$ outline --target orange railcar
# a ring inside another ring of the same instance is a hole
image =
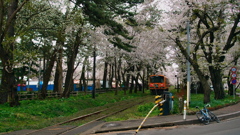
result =
[[[163,75],[150,75],[149,80],[149,88],[152,94],[163,94],[164,91],[168,91],[170,86],[170,85],[169,81],[167,77]]]

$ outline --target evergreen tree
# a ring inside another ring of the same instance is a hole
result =
[[[126,39],[131,39],[128,32],[124,27],[117,19],[122,20],[122,19],[127,20],[129,21],[127,22],[131,22],[132,25],[135,24],[133,17],[135,13],[131,11],[134,6],[143,2],[145,0],[76,0],[76,6],[82,8],[84,16],[90,24],[96,27],[103,26],[103,25],[108,27],[109,28],[105,30],[105,34],[115,36],[114,38],[110,40],[114,45],[122,49],[127,50],[132,47],[131,45],[127,43],[123,43],[123,40],[119,37],[117,36],[120,36]]]

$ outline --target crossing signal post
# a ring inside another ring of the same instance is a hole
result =
[[[173,94],[167,91],[166,91],[161,95],[159,95],[155,96],[155,104],[158,104],[159,113],[158,116],[165,115],[169,115],[173,109],[173,98],[175,98],[171,95]],[[165,102],[162,102],[163,101]]]
[[[158,104],[159,111],[159,115],[163,115],[163,103],[160,102],[164,100],[163,99],[162,95],[158,95],[156,96],[155,97],[155,104]]]
[[[166,101],[164,100],[163,100],[162,96],[156,96],[155,99],[155,103],[154,107],[150,110],[140,125],[136,131],[134,135],[136,135],[140,129],[141,127],[144,123],[148,117],[155,108],[161,104],[162,104]]]

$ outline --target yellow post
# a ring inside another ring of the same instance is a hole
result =
[[[161,104],[162,104],[166,101],[161,98],[163,96],[156,96],[155,99],[155,105],[154,106],[149,112],[141,123],[137,130],[136,129],[135,135],[136,135],[144,123],[145,121],[154,109]]]

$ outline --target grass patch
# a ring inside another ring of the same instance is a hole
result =
[[[79,95],[75,97],[57,99],[35,100],[26,100],[20,101],[21,105],[17,107],[11,107],[7,104],[0,105],[0,132],[6,132],[24,129],[37,129],[45,127],[76,116],[96,111],[89,108],[94,108],[101,107],[108,104],[116,103],[121,101],[133,99],[134,98],[143,97],[150,94],[143,94],[141,93],[124,95],[120,90],[118,95],[114,95],[114,92],[110,92],[102,94],[96,94],[96,99],[92,99],[92,94],[84,95]]]
[[[139,119],[145,117],[148,113],[153,107],[155,105],[154,102],[154,97],[156,96],[148,94],[150,95],[148,95],[143,97],[141,97],[145,99],[145,102],[142,104],[134,106],[133,107],[122,112],[114,115],[115,116],[108,117],[105,119],[103,120],[108,122],[111,121],[117,121],[128,120]],[[155,109],[149,116],[149,117],[156,116],[157,116],[159,112],[158,113],[158,109]]]
[[[223,99],[217,100],[214,99],[214,95],[212,92],[210,97],[211,99],[210,103],[207,104],[210,104],[212,108],[217,107],[222,107],[220,106],[224,107],[226,105],[232,104],[236,103],[240,101],[240,97],[239,96],[235,96],[235,100],[233,97],[234,96],[225,95],[227,96]],[[191,111],[195,111],[198,110],[194,108],[197,106],[201,107],[200,108],[204,106],[205,104],[203,102],[204,95],[202,94],[191,94],[191,98],[190,109]]]
[[[114,95],[114,92],[109,92],[101,94],[96,94],[96,99],[92,99],[92,94],[84,95],[79,95],[75,97],[57,99],[57,98],[42,100],[27,100],[21,101],[21,105],[18,107],[11,107],[7,104],[0,105],[0,132],[6,132],[19,130],[24,129],[37,129],[52,125],[60,122],[65,121],[78,116],[83,115],[90,113],[113,106],[118,105],[120,101],[137,102],[140,98],[145,100],[145,102],[141,104],[135,106],[130,109],[124,111],[111,117],[106,118],[105,121],[116,121],[137,119],[144,118],[154,105],[155,95],[150,95],[150,91],[145,91],[145,94],[140,92],[136,94],[135,93],[126,95],[124,95],[123,91],[119,91],[118,95]],[[232,96],[226,96],[226,98],[221,100],[214,100],[214,95],[212,92],[210,105],[212,107],[235,103],[240,101],[240,99],[237,95],[234,100]],[[189,111],[196,111],[195,106],[203,107],[203,94],[191,94],[191,101]],[[179,103],[177,95],[177,91],[173,89],[172,91],[174,98],[174,105],[172,113],[177,114],[183,113],[179,109]],[[158,116],[159,112],[157,108],[148,117]]]
[[[111,117],[106,118],[105,121],[115,121],[128,120],[144,118],[153,107],[155,104],[154,105],[154,100],[155,96],[153,95],[148,95],[150,96],[146,97],[146,103],[136,106],[123,112],[119,114],[117,114]],[[233,97],[234,96],[228,96],[227,94],[225,99],[217,100],[214,99],[214,93],[212,93],[211,96],[211,102],[209,103],[213,108],[216,107],[224,107],[225,105],[237,103],[239,100],[240,102],[240,99],[237,95],[234,100]],[[194,107],[198,106],[200,107],[200,108],[204,106],[203,101],[204,95],[202,94],[191,94],[191,102],[188,110],[186,111],[190,114],[196,114],[193,112],[199,111]],[[174,99],[173,110],[170,112],[173,114],[182,114],[183,108],[182,108],[181,112],[179,106],[180,104],[178,100],[177,92],[178,91],[173,89],[172,91],[171,89],[171,93],[173,93]],[[152,112],[149,116],[149,117],[158,116],[159,112],[158,108],[157,108],[152,111]]]

